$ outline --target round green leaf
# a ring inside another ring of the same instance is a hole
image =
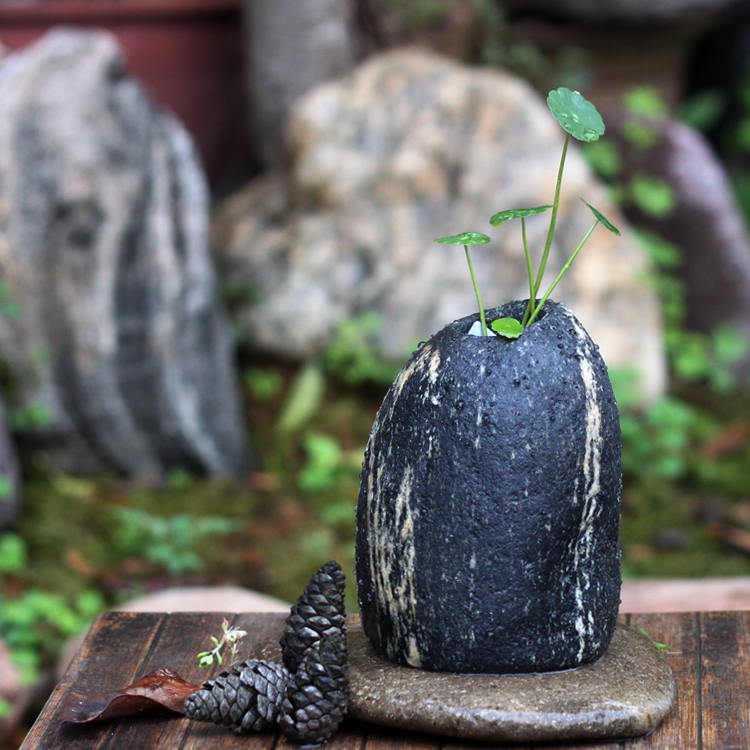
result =
[[[549,93],[547,103],[552,114],[565,131],[578,140],[586,142],[596,141],[605,131],[605,127],[601,117],[593,104],[587,100],[579,93],[566,88],[560,88]]]
[[[490,325],[491,329],[501,336],[514,339],[519,337],[523,332],[522,324],[517,319],[507,317],[494,320]]]
[[[619,236],[621,235],[620,231],[600,212],[581,198],[582,201],[587,205],[594,215],[599,222],[610,231]]]
[[[475,232],[465,232],[461,234],[439,238],[435,240],[437,243],[456,245],[469,245],[486,244],[491,241],[489,237],[481,233]]]
[[[551,208],[551,205],[538,206],[540,207],[521,209],[512,209],[499,212],[493,215],[490,220],[490,224],[495,227],[499,226],[506,221],[530,216],[539,214]]]

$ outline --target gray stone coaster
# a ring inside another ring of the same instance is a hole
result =
[[[347,636],[350,653],[350,716],[357,719],[403,729],[469,739],[502,742],[522,742],[633,738],[651,732],[666,715],[675,697],[674,677],[665,657],[644,636],[622,625],[618,625],[609,649],[599,661],[576,669],[560,672],[517,675],[469,675],[431,672],[395,665],[374,654],[359,625],[350,627]],[[278,644],[266,642],[254,650],[253,657],[280,660]]]

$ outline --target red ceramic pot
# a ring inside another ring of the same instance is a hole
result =
[[[117,36],[126,53],[130,71],[142,82],[157,101],[171,109],[185,124],[196,140],[212,183],[215,187],[231,178],[238,165],[238,149],[243,150],[244,134],[244,112],[242,78],[241,0],[48,0],[29,5],[19,5],[0,2],[0,41],[13,51],[37,40],[53,26],[62,25],[106,29]]]

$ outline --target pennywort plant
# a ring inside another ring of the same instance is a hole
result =
[[[598,140],[605,132],[604,123],[594,105],[577,92],[563,87],[550,92],[547,101],[551,113],[566,133],[559,165],[553,203],[537,207],[505,210],[498,212],[491,217],[490,224],[495,228],[508,221],[520,218],[523,243],[529,282],[529,300],[521,322],[512,318],[501,318],[491,322],[490,327],[496,334],[508,338],[518,338],[524,330],[534,323],[547,300],[575,259],[597,225],[601,224],[616,235],[621,234],[601,212],[582,199],[594,216],[593,224],[540,299],[539,295],[556,227],[563,173],[569,144],[571,138],[588,143]],[[465,252],[479,309],[482,335],[487,336],[487,326],[480,294],[469,251],[469,245],[486,244],[492,240],[486,235],[475,232],[464,233],[440,238],[434,241],[442,244],[463,245]],[[526,218],[551,210],[549,227],[538,270],[534,270],[526,232]]]

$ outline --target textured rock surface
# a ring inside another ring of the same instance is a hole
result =
[[[679,270],[686,283],[686,325],[693,330],[711,331],[721,324],[729,324],[750,340],[750,236],[723,166],[702,134],[686,125],[665,119],[650,125],[657,135],[657,142],[652,148],[640,149],[623,142],[626,170],[625,178],[644,174],[666,181],[675,192],[675,208],[665,216],[649,216],[632,203],[626,209],[632,219],[673,243],[682,251],[682,264]]]
[[[207,189],[191,140],[177,120],[157,110],[135,80],[128,76],[113,36],[57,30],[29,49],[7,57],[0,68],[0,275],[21,309],[18,319],[0,318],[0,348],[18,377],[17,406],[42,405],[50,423],[39,432],[59,469],[81,473],[107,467],[137,478],[155,477],[177,465],[194,471],[242,473],[246,464],[246,449],[233,370],[229,329],[215,301],[214,276],[207,244]]]
[[[427,342],[402,369],[381,405],[366,448],[357,509],[356,574],[363,629],[378,653],[395,662],[428,669],[459,672],[519,672],[564,669],[599,659],[608,645],[616,624],[620,594],[619,507],[621,478],[619,417],[604,363],[581,325],[564,306],[547,302],[541,317],[516,340],[468,335],[476,314],[450,324]],[[513,303],[488,312],[488,323],[498,317],[522,317],[526,304]]]
[[[238,310],[238,321],[253,346],[299,359],[321,352],[343,320],[371,310],[379,312],[383,326],[372,342],[376,352],[402,363],[418,342],[476,307],[462,249],[434,244],[433,238],[466,230],[490,232],[494,243],[473,253],[486,304],[491,305],[525,296],[528,284],[518,221],[492,230],[488,218],[500,209],[545,204],[552,200],[563,135],[541,98],[525,84],[502,72],[468,68],[420,51],[405,50],[374,57],[344,80],[323,85],[300,101],[292,117],[291,173],[287,182],[279,175],[262,178],[226,204],[215,225],[215,246],[224,277],[246,285],[251,303]],[[665,374],[656,296],[644,277],[645,257],[630,232],[620,239],[601,229],[595,233],[556,293],[582,320],[610,364],[639,368],[649,396],[663,390]],[[551,280],[591,225],[591,214],[578,198],[582,197],[621,223],[604,190],[594,181],[578,152],[571,148],[567,163],[558,229],[548,271]],[[549,217],[536,217],[528,222],[529,241],[540,255]]]
[[[544,674],[510,675],[460,675],[431,672],[398,666],[382,659],[375,654],[359,626],[354,625],[348,630],[350,695],[349,716],[355,719],[403,729],[484,741],[522,743],[541,741],[585,740],[637,737],[649,732],[659,724],[669,710],[675,696],[675,681],[667,661],[643,636],[623,626],[617,627],[609,649],[601,660],[574,670]],[[257,644],[252,651],[252,657],[280,661],[278,641],[270,639]]]
[[[244,0],[246,26],[247,72],[246,77],[251,104],[250,112],[254,138],[262,161],[268,166],[279,166],[285,155],[284,132],[289,111],[295,100],[318,84],[348,72],[354,61],[353,0]]]

